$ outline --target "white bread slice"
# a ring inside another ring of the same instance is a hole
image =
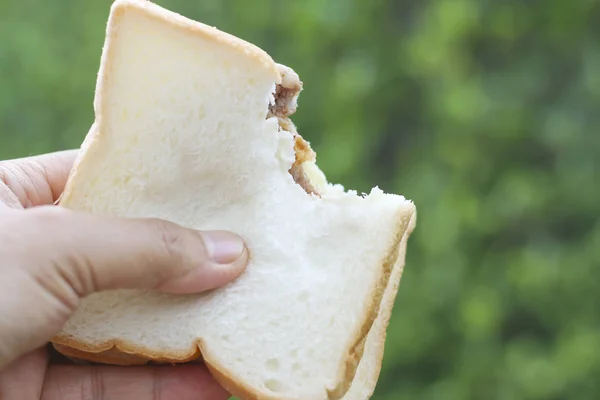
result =
[[[406,240],[414,226],[416,207],[401,196],[385,194],[376,188],[366,197],[329,184],[310,158],[303,163],[307,179],[318,189],[318,195],[308,193],[288,172],[298,160],[292,128],[282,129],[277,118],[266,118],[278,84],[282,84],[282,70],[265,52],[246,42],[141,0],[116,0],[111,9],[94,102],[96,120],[85,141],[60,203],[62,207],[104,215],[163,218],[196,229],[227,229],[243,235],[251,254],[250,266],[240,278],[225,287],[202,295],[172,296],[150,291],[121,290],[99,293],[87,297],[53,343],[64,354],[87,360],[119,364],[158,362],[185,362],[201,356],[218,381],[235,396],[245,399],[340,399],[352,384],[357,385],[359,397],[373,388],[378,374],[385,331],[405,257]],[[366,343],[369,358],[364,372],[352,383]]]

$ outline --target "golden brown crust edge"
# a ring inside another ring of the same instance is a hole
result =
[[[360,372],[360,365],[349,390],[345,395],[357,393],[353,390],[355,384],[361,386],[359,393],[365,395],[358,398],[344,397],[345,400],[355,400],[370,399],[377,385],[381,370],[386,340],[387,328],[389,323],[405,265],[408,240],[413,231],[416,226],[417,215],[416,210],[409,222],[407,229],[401,242],[399,251],[400,255],[396,261],[388,285],[385,290],[378,314],[365,340],[365,345],[372,334],[379,337],[370,348],[365,347],[364,350],[371,350],[367,356],[364,352],[360,362],[365,362],[365,357],[372,357],[370,364],[374,367],[364,375],[358,375]]]
[[[409,209],[404,208],[398,212],[396,219],[398,223],[398,228],[387,255],[382,261],[382,273],[379,281],[373,290],[374,294],[367,309],[363,324],[358,330],[350,346],[344,363],[340,368],[337,386],[327,390],[329,400],[338,400],[343,398],[350,388],[354,379],[364,352],[365,343],[378,317],[383,304],[384,296],[389,285],[394,284],[391,280],[394,270],[399,264],[404,265],[406,249],[403,245],[407,240],[415,226],[416,207],[411,203]],[[385,341],[385,328],[382,333],[382,341]],[[378,364],[382,363],[380,358]]]
[[[235,49],[239,52],[247,55],[260,63],[268,69],[275,75],[280,77],[283,70],[274,61],[270,55],[262,49],[255,45],[247,41],[216,28],[188,18],[180,14],[160,6],[148,0],[115,0],[112,5],[109,20],[108,36],[113,36],[119,20],[127,11],[135,11],[140,12],[146,16],[153,19],[165,22],[173,26],[186,31],[193,35],[205,37],[215,42]],[[276,83],[282,83],[280,78]]]
[[[232,395],[245,400],[297,400],[278,396],[272,396],[264,393],[257,389],[245,384],[228,373],[226,369],[211,360],[210,352],[206,350],[203,342],[199,340],[195,350],[191,350],[187,353],[171,354],[133,345],[124,341],[109,341],[95,346],[70,338],[63,337],[59,335],[53,339],[52,344],[58,352],[73,359],[97,363],[124,366],[144,365],[149,363],[158,364],[176,364],[195,361],[202,359],[216,381]]]

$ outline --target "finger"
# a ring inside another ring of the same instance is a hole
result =
[[[196,293],[223,285],[240,275],[248,260],[247,250],[242,239],[233,233],[221,231],[202,232],[185,228],[167,221],[155,219],[130,219],[98,216],[75,212],[58,207],[41,207],[25,212],[31,220],[38,237],[36,244],[40,260],[30,265],[37,277],[46,283],[54,282],[59,286],[69,286],[79,298],[98,291],[121,288],[158,289],[173,293]],[[24,242],[31,242],[31,238],[23,237]]]
[[[22,209],[23,207],[19,199],[12,190],[5,185],[0,178],[0,212],[11,209]]]
[[[77,150],[65,151],[0,162],[0,183],[4,183],[24,207],[29,207],[54,204],[62,192],[73,164],[77,155]]]
[[[26,355],[9,365],[7,369],[0,372],[0,399],[40,399],[44,377],[47,366],[48,355],[45,349],[40,349]]]
[[[143,399],[178,400],[227,400],[230,396],[212,377],[205,366],[199,365],[173,366],[118,367],[106,366],[49,366],[42,392],[42,400],[60,400],[103,399],[120,400]]]

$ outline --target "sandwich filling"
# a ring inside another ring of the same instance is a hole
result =
[[[296,128],[290,118],[296,111],[297,107],[297,101],[302,88],[302,83],[299,78],[298,74],[290,68],[278,63],[278,67],[282,78],[281,84],[277,85],[275,90],[273,103],[270,105],[267,118],[277,118],[279,126],[279,132],[283,131],[291,134],[294,140],[294,144],[295,160],[290,169],[289,172],[296,183],[302,187],[306,193],[313,195],[320,196],[322,189],[318,183],[325,184],[326,182],[325,178],[321,171],[316,167],[316,154],[311,148],[309,143],[298,133]]]

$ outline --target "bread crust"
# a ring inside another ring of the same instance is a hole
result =
[[[276,64],[270,55],[260,48],[253,44],[228,33],[221,31],[216,28],[194,21],[179,14],[161,7],[148,0],[115,0],[112,5],[108,23],[107,34],[108,38],[114,37],[116,22],[125,12],[132,11],[143,11],[144,15],[161,21],[165,21],[174,26],[187,31],[193,35],[200,35],[207,39],[211,40],[228,47],[234,48],[240,53],[251,57],[260,62],[275,75],[281,77],[281,67]],[[281,79],[275,83],[281,83]]]
[[[367,370],[366,374],[362,374],[360,362],[355,376],[348,391],[345,396],[350,400],[369,399],[373,394],[377,384],[381,370],[384,352],[387,330],[405,265],[406,259],[406,251],[409,238],[416,226],[417,214],[415,210],[409,222],[405,233],[400,243],[399,255],[393,268],[391,276],[384,293],[377,316],[368,334],[365,339],[365,346],[364,351],[369,351],[368,355],[363,353],[362,363],[366,360],[365,357],[370,357],[370,362],[375,368]],[[377,338],[370,347],[368,341],[373,335]],[[356,397],[347,397],[356,393]]]
[[[392,300],[390,306],[383,304],[384,295],[389,285],[398,286],[402,274],[397,275],[398,281],[395,285],[391,280],[395,268],[400,265],[404,267],[406,247],[401,244],[406,242],[415,226],[412,222],[416,214],[415,206],[410,202],[408,209],[401,209],[396,216],[398,223],[396,233],[392,240],[387,254],[382,262],[382,272],[380,278],[372,292],[371,302],[367,308],[362,325],[355,334],[353,342],[349,347],[345,362],[341,367],[337,386],[327,390],[329,400],[337,400],[343,398],[351,386],[363,355],[367,338],[382,308],[389,308],[391,313]],[[385,330],[383,331],[380,342],[385,342]],[[377,364],[381,363],[381,356]],[[376,375],[379,376],[379,370]]]
[[[249,386],[235,377],[222,365],[216,362],[210,351],[200,339],[189,349],[178,352],[147,348],[121,340],[114,340],[92,344],[59,333],[52,341],[56,350],[68,357],[105,364],[126,365],[141,365],[149,363],[181,363],[203,360],[217,381],[232,394],[243,399],[278,400],[300,400],[292,398],[264,393],[258,388]],[[390,278],[397,278],[393,271],[399,265],[404,265],[406,246],[402,244],[411,232],[414,224],[410,225],[416,212],[413,203],[408,203],[397,211],[396,219],[398,222],[396,235],[390,239],[389,250],[381,261],[381,276],[372,289],[373,295],[369,304],[365,304],[363,322],[349,341],[343,363],[339,368],[336,381],[332,387],[326,388],[327,400],[336,400],[342,398],[351,386],[364,351],[366,340],[377,318],[382,316],[387,326],[398,283],[390,282]],[[267,54],[258,48],[230,35],[198,23],[193,22],[177,14],[165,10],[149,2],[140,0],[118,0],[113,4],[107,31],[107,45],[104,50],[110,54],[111,49],[110,42],[116,34],[114,27],[127,10],[143,10],[145,14],[158,19],[165,20],[193,34],[201,34],[246,53],[263,63],[279,78],[278,84],[282,82],[282,77],[275,64]],[[102,122],[102,96],[98,95],[94,102],[97,118],[83,144],[60,201],[66,203],[75,189],[76,178],[86,166],[81,165],[82,160],[97,151],[95,144],[101,137],[99,127]],[[101,64],[97,90],[100,94],[100,89],[107,78],[111,56],[104,53]],[[393,287],[393,296],[386,298],[384,294],[389,285]],[[369,376],[373,381],[368,384],[374,387],[379,371]],[[312,156],[309,145],[300,154]],[[380,364],[383,350],[378,356],[377,364]],[[385,328],[380,341],[385,341]]]

